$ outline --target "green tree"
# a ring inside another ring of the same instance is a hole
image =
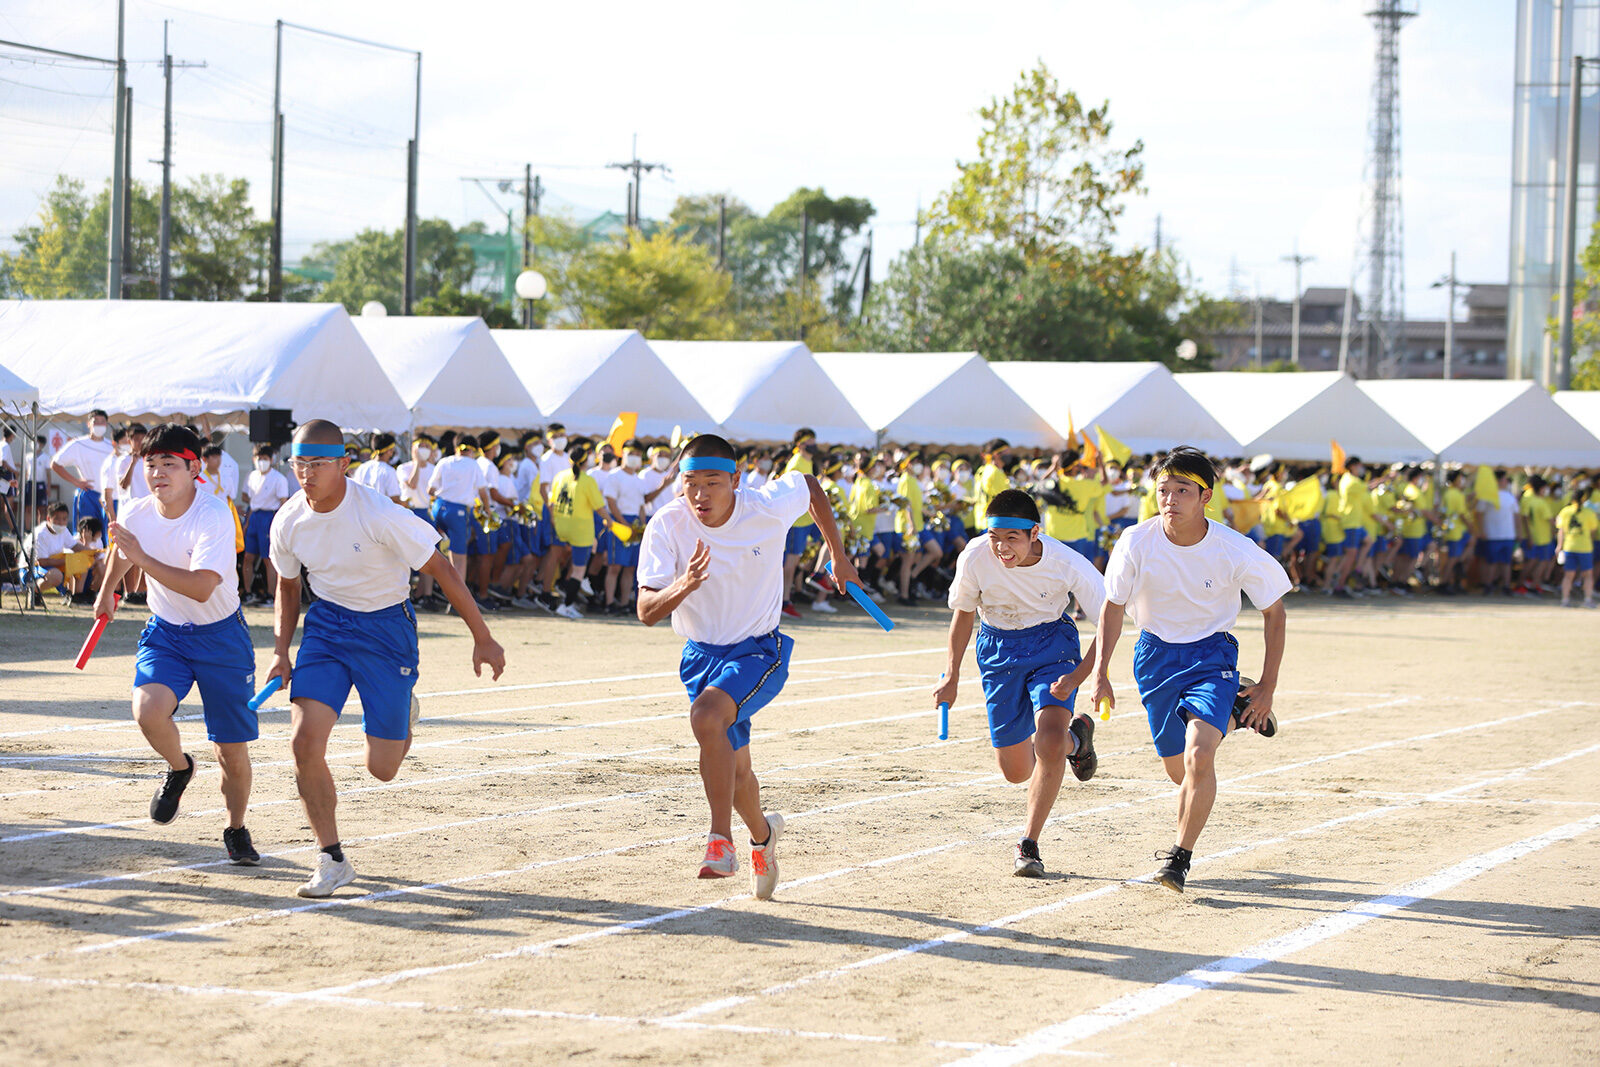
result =
[[[333,278],[322,288],[316,299],[342,303],[354,314],[367,302],[374,300],[384,304],[391,314],[400,314],[404,281],[404,235],[402,230],[386,231],[366,229],[348,241],[314,246],[311,257],[315,263],[334,262]],[[469,288],[475,268],[475,257],[471,249],[458,242],[456,229],[443,219],[422,219],[417,224],[417,262],[414,293],[416,302],[439,297],[448,288],[464,293]]]
[[[1579,275],[1574,288],[1574,309],[1573,336],[1574,358],[1572,388],[1579,390],[1600,390],[1600,219],[1591,228],[1591,239],[1582,252],[1579,263]],[[1547,331],[1553,343],[1559,336],[1559,320],[1553,315],[1547,322]]]
[[[575,318],[574,325],[594,329],[632,328],[650,337],[669,339],[726,339],[733,335],[726,301],[731,283],[727,274],[717,269],[713,256],[700,246],[664,231],[647,238],[637,234],[628,242],[595,244],[574,251],[558,276],[560,300]]]
[[[253,274],[261,256],[261,226],[250,207],[248,182],[242,178],[229,180],[220,175],[203,175],[174,188],[172,202],[171,249],[174,298],[182,300],[234,301],[244,299],[254,288]]]
[[[491,329],[513,328],[521,325],[513,311],[505,303],[496,303],[489,294],[474,292],[464,292],[447,283],[437,294],[422,298],[414,306],[414,314],[421,316],[475,316],[483,319]]]

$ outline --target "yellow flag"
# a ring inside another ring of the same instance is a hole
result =
[[[1346,471],[1346,454],[1344,450],[1336,440],[1331,440],[1332,473],[1336,476],[1341,475]]]
[[[1120,463],[1125,465],[1131,458],[1132,454],[1131,449],[1096,424],[1096,433],[1100,450]]]
[[[1315,478],[1305,478],[1280,494],[1277,501],[1279,512],[1285,519],[1297,523],[1307,521],[1316,516],[1320,502],[1320,488]]]
[[[1486,465],[1479,465],[1476,471],[1473,494],[1478,500],[1489,502],[1497,510],[1500,505],[1498,484],[1493,468]]]
[[[606,440],[612,447],[615,452],[621,453],[625,442],[635,436],[638,418],[638,412],[621,412],[614,421],[608,433]]]

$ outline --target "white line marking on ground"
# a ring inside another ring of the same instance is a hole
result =
[[[1375,897],[1245,949],[1237,954],[1190,970],[1163,983],[1130,993],[1088,1012],[1035,1031],[1006,1048],[989,1049],[957,1062],[972,1067],[1006,1067],[1060,1051],[1075,1043],[1162,1010],[1203,991],[1406,908],[1497,868],[1550,846],[1573,839],[1600,827],[1600,815],[1594,815],[1470,858],[1438,872],[1406,884],[1385,895]]]

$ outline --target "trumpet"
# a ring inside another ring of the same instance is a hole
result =
[[[473,516],[485,533],[492,533],[498,530],[502,523],[500,517],[495,514],[492,509],[485,507],[481,498],[474,500],[473,509]]]

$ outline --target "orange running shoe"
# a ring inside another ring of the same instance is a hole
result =
[[[701,868],[698,876],[702,879],[730,877],[738,871],[737,856],[735,847],[729,838],[716,834],[710,834]]]
[[[779,881],[779,871],[776,853],[776,844],[785,827],[785,821],[782,815],[774,813],[767,815],[769,833],[766,843],[760,846],[752,845],[753,892],[756,899],[766,900],[771,898]]]

